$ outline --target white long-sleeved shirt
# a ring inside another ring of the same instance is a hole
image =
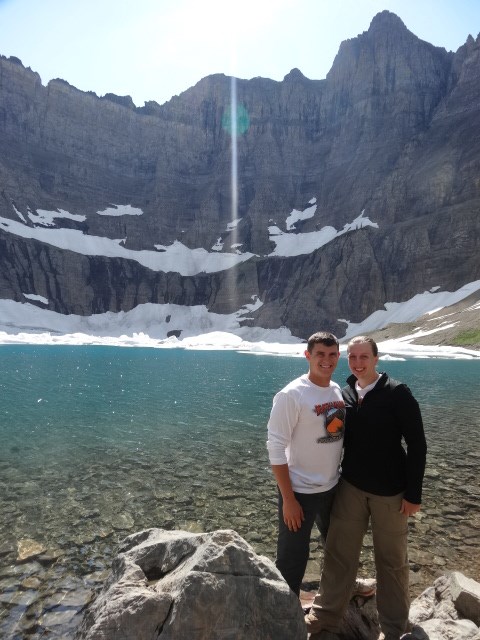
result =
[[[315,493],[329,490],[338,482],[340,461],[343,443],[345,406],[339,385],[333,382],[327,387],[320,387],[309,380],[307,373],[290,383],[275,395],[268,425],[268,434],[267,447],[271,465],[288,464],[290,478],[293,490],[300,493]]]

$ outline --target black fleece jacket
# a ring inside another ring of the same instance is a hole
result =
[[[404,492],[404,498],[411,503],[420,504],[427,449],[420,409],[408,386],[389,377],[386,373],[382,373],[374,388],[368,392],[360,406],[355,388],[356,377],[352,375],[347,379],[348,384],[342,391],[346,406],[346,416],[342,476],[353,485],[362,490],[377,495],[389,496]]]

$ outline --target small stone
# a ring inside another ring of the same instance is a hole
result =
[[[0,602],[4,604],[22,608],[27,608],[35,602],[38,598],[38,592],[31,590],[26,591],[14,591],[0,594]]]
[[[3,557],[13,553],[16,551],[14,544],[8,543],[4,543],[0,544],[0,557]]]
[[[181,523],[180,524],[180,528],[185,531],[196,533],[200,533],[204,530],[200,523],[195,521],[186,521]]]
[[[25,538],[18,541],[17,545],[18,549],[17,559],[17,563],[21,563],[37,557],[46,551],[46,547],[42,544],[32,539]]]
[[[126,529],[127,530],[132,528],[134,524],[134,519],[132,515],[126,512],[124,513],[120,513],[113,516],[110,523],[113,528],[118,530],[122,530]]]
[[[21,586],[25,589],[33,589],[38,590],[42,584],[42,581],[38,578],[34,576],[31,576],[26,578],[21,582]]]
[[[45,566],[53,563],[59,559],[63,554],[62,550],[56,549],[58,550],[50,550],[45,553],[43,553],[37,557],[38,562]]]
[[[65,592],[58,592],[52,595],[43,601],[43,606],[45,611],[53,610],[60,606],[64,609],[66,608],[79,610],[89,603],[92,598],[92,591],[84,589],[76,589],[76,590]]]
[[[40,624],[47,629],[52,628],[59,627],[63,627],[69,624],[72,620],[76,614],[76,611],[72,609],[66,609],[57,611],[53,610],[46,613],[40,618]]]
[[[42,573],[42,568],[40,564],[35,561],[20,564],[16,565],[11,565],[0,569],[0,578],[2,577],[19,576],[20,578],[24,578],[34,574]]]

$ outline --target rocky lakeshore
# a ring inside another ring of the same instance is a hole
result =
[[[136,640],[179,639],[298,640],[307,638],[300,602],[290,590],[271,561],[255,553],[252,547],[233,530],[194,534],[186,532],[151,529],[131,535],[124,540],[113,563],[112,573],[103,590],[87,609],[81,626],[76,636],[76,640],[117,640],[121,638]],[[480,584],[457,572],[440,577],[412,603],[410,614],[411,632],[403,637],[420,640],[478,640],[480,636]],[[376,615],[375,598],[357,598],[352,600],[338,640],[377,640],[380,631]]]
[[[161,638],[257,638],[261,640],[291,640],[304,637],[303,614],[297,599],[289,592],[271,560],[256,553],[251,545],[231,529],[207,533],[163,530],[154,528],[127,536],[117,547],[104,547],[110,555],[102,560],[98,555],[87,560],[93,571],[79,575],[65,565],[80,561],[61,549],[52,550],[32,539],[22,539],[14,550],[5,543],[0,548],[0,559],[4,560],[16,553],[16,562],[0,570],[1,604],[11,615],[0,623],[1,637],[10,640],[50,638],[92,640],[153,638],[150,628],[163,629]],[[410,618],[413,628],[411,637],[420,640],[447,640],[480,639],[480,585],[459,571],[439,575],[412,603]],[[376,640],[378,633],[375,598],[357,598],[351,602],[341,640]],[[316,589],[313,581],[304,585],[305,589]],[[123,635],[111,635],[112,628],[116,630]]]

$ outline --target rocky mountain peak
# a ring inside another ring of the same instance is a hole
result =
[[[409,32],[402,20],[395,14],[387,10],[385,10],[375,15],[371,22],[368,32],[370,34],[380,33],[383,34],[388,31]]]
[[[308,80],[298,68],[293,68],[284,78],[284,82],[293,82],[297,81]]]
[[[17,64],[23,67],[24,66],[20,58],[19,58],[15,56],[11,56],[7,59],[11,62],[15,64]]]
[[[354,38],[343,41],[333,65],[330,74],[336,74],[344,67],[354,70],[359,65],[367,67],[373,71],[375,67],[388,65],[390,68],[394,65],[401,62],[407,64],[412,72],[416,74],[416,67],[424,63],[424,57],[436,59],[442,64],[448,55],[445,49],[434,46],[422,40],[410,32],[399,17],[388,11],[383,11],[374,17],[368,30]]]
[[[102,99],[115,103],[130,109],[135,110],[135,105],[131,96],[129,95],[123,96],[119,96],[115,94],[111,93],[106,93]]]
[[[361,121],[363,127],[367,116],[377,135],[382,127],[382,121],[387,113],[398,114],[395,125],[412,133],[425,127],[432,116],[434,110],[444,94],[454,54],[423,41],[408,30],[400,18],[388,11],[383,11],[373,18],[369,30],[354,38],[343,42],[327,77],[333,94],[332,104],[336,110],[335,117],[348,113],[350,117]]]

